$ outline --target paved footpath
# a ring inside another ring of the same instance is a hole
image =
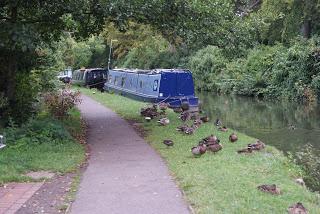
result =
[[[0,214],[13,214],[17,212],[22,206],[25,202],[27,202],[38,189],[42,186],[43,182],[40,182],[36,183],[11,183],[7,184],[3,187],[0,187]]]
[[[147,214],[179,214],[190,213],[187,204],[183,199],[182,195],[169,173],[167,167],[164,162],[154,150],[131,128],[127,122],[105,107],[89,98],[83,95],[83,102],[79,106],[83,116],[89,126],[87,140],[91,150],[91,156],[89,160],[89,165],[84,173],[76,199],[71,208],[71,213],[78,214]]]

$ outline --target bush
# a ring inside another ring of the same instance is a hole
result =
[[[45,104],[49,111],[54,117],[59,118],[63,118],[67,116],[68,116],[68,112],[73,108],[74,108],[76,104],[80,102],[80,92],[74,92],[68,89],[64,89],[56,92],[50,92],[45,94],[44,97]]]
[[[320,38],[314,38],[309,40],[297,39],[288,47],[278,44],[271,46],[260,46],[248,51],[248,55],[244,58],[228,61],[219,48],[212,46],[207,47],[198,51],[195,55],[190,58],[189,66],[193,71],[197,88],[201,90],[212,90],[227,93],[232,93],[249,96],[257,96],[271,98],[282,98],[310,102],[314,102],[320,95]]]
[[[196,88],[202,90],[218,90],[219,88],[217,82],[219,82],[220,76],[224,75],[228,61],[222,53],[222,50],[215,46],[207,46],[207,47],[198,51],[195,55],[190,58],[189,63],[189,67],[193,73],[194,78],[196,79],[195,84],[196,82]]]
[[[16,77],[16,90],[15,103],[8,108],[8,115],[6,115],[6,119],[12,118],[17,124],[21,124],[26,121],[32,116],[37,113],[40,107],[39,103],[40,87],[37,77],[31,74],[27,73],[18,73]]]
[[[307,185],[308,186],[313,190],[320,191],[320,160],[319,153],[320,155],[320,150],[315,148],[310,144],[307,144],[302,151],[296,153],[295,157],[295,161],[300,165],[302,166],[305,172],[305,176],[304,179]]]
[[[65,129],[59,121],[54,120],[47,115],[45,115],[30,120],[22,125],[23,126],[18,127],[14,124],[10,124],[10,127],[6,128],[5,131],[8,146],[13,148],[20,149],[24,148],[25,146],[29,146],[33,144],[52,143],[50,144],[61,143],[66,142],[66,140],[71,140],[72,138],[68,131]]]

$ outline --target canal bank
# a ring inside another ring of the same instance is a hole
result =
[[[147,131],[146,139],[166,161],[170,170],[175,177],[180,187],[186,195],[189,202],[197,213],[285,213],[288,207],[298,202],[302,202],[305,207],[309,210],[309,213],[320,213],[319,197],[316,193],[312,193],[305,188],[295,183],[295,179],[301,176],[301,172],[297,166],[290,163],[284,155],[273,147],[269,146],[263,151],[254,153],[247,155],[240,155],[235,152],[256,140],[243,134],[237,132],[239,139],[234,145],[227,140],[232,130],[226,133],[219,132],[212,123],[207,123],[197,130],[194,135],[188,136],[180,134],[176,131],[176,127],[182,124],[177,115],[171,111],[168,111],[168,117],[171,123],[167,126],[158,126],[157,121],[145,122],[140,116],[140,108],[146,105],[143,103],[134,101],[120,96],[98,92],[94,94],[89,90],[81,88],[81,92],[92,97],[96,100],[110,108],[126,119],[135,120]],[[189,150],[194,146],[197,145],[199,140],[213,133],[219,137],[224,148],[216,154],[205,154],[199,158],[194,158]],[[258,190],[257,187],[263,184],[276,184],[281,190],[281,195],[272,195]],[[171,148],[167,148],[161,143],[165,139],[172,139],[175,145]]]

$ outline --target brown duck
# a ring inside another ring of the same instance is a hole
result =
[[[163,102],[164,103],[161,103],[158,105],[160,110],[163,111],[167,110],[168,106],[168,104]]]
[[[154,107],[151,107],[141,108],[141,111],[140,112],[141,116],[147,117],[151,117],[152,120],[153,118],[158,116],[160,114],[157,112],[157,108],[153,106]]]
[[[169,147],[174,145],[173,141],[171,140],[170,140],[167,139],[163,141],[163,145],[164,144]]]
[[[185,130],[189,128],[188,125],[183,124],[183,125],[177,127],[176,130],[178,131],[185,132]]]
[[[194,125],[199,126],[203,123],[202,120],[198,119],[195,119],[193,123]]]
[[[185,122],[186,121],[190,119],[191,117],[190,113],[188,112],[182,112],[180,116],[180,119]]]
[[[206,152],[206,146],[204,145],[199,145],[197,146],[192,148],[191,150],[192,154],[196,157],[199,157]]]
[[[293,205],[288,208],[288,213],[291,214],[307,214],[308,212],[306,208],[305,208],[301,202],[299,202]]]
[[[211,135],[207,137],[202,140],[206,142],[206,144],[210,144],[211,142],[211,144],[218,143],[221,141],[216,137],[218,136]]]
[[[209,122],[209,117],[207,116],[203,116],[199,118],[201,119],[200,120],[204,123]]]
[[[259,190],[265,192],[270,193],[276,195],[282,194],[281,193],[280,188],[278,187],[274,184],[270,185],[261,185],[257,187]]]
[[[193,127],[187,127],[184,132],[185,134],[190,135],[191,135],[195,132],[196,128],[197,127],[191,126]]]
[[[234,133],[232,133],[229,137],[230,142],[234,142],[233,143],[237,141],[238,140],[238,136]]]
[[[257,139],[256,143],[250,144],[247,145],[247,148],[240,150],[236,151],[239,153],[252,153],[253,151],[257,151],[261,150],[265,148],[265,145],[262,141],[258,140]]]
[[[252,151],[253,150],[257,151],[261,150],[265,148],[265,145],[262,141],[258,140],[256,142],[252,144],[248,144],[247,146],[249,149],[250,147]]]
[[[215,153],[221,150],[222,150],[222,145],[218,143],[214,143],[216,144],[208,144],[207,146],[207,150]]]

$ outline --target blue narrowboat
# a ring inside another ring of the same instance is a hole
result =
[[[189,70],[175,69],[166,69],[144,70],[115,69],[114,69],[109,70],[107,80],[104,87],[104,90],[122,94],[122,95],[147,102],[156,103],[164,102],[168,103],[171,108],[179,108],[183,104],[188,104],[190,108],[198,108],[198,99],[195,95],[192,74]]]

